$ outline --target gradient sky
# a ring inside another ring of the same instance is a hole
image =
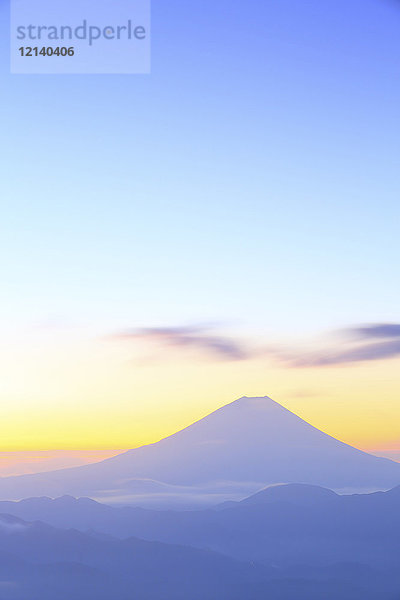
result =
[[[153,2],[153,67],[151,76],[20,76],[8,74],[8,4],[1,0],[0,61],[1,178],[0,263],[1,284],[0,387],[1,450],[93,449],[126,448],[159,439],[241,395],[268,395],[330,434],[362,448],[400,450],[399,354],[395,329],[389,335],[334,333],[364,325],[399,323],[399,276],[400,2],[388,0],[281,0],[276,2],[217,0]],[[353,345],[374,343],[392,343],[390,352],[370,352],[367,359],[354,359]]]

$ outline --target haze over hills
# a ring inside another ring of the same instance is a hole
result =
[[[262,600],[266,598],[273,600],[320,600],[360,600],[391,600],[400,586],[397,572],[381,572],[359,564],[337,564],[322,568],[311,565],[267,566],[247,561],[239,561],[216,552],[177,545],[143,541],[135,538],[119,540],[110,536],[54,528],[39,522],[32,523],[7,515],[0,514],[0,596],[2,600],[88,600],[88,598],[130,600],[135,597],[144,600]]]
[[[100,504],[90,499],[66,497],[57,499],[39,498],[0,503],[0,595],[3,600],[73,597],[86,600],[88,596],[107,599],[137,597],[152,600],[211,600],[234,599],[309,600],[313,598],[391,600],[399,597],[400,583],[399,559],[400,519],[398,508],[400,488],[367,495],[340,496],[330,490],[303,484],[288,484],[268,488],[240,502],[228,502],[214,508],[197,511],[157,511],[131,507],[118,508]],[[4,572],[23,594],[15,596],[15,591],[1,588],[1,577]]]
[[[219,551],[239,559],[278,564],[280,553],[283,567],[291,555],[294,562],[301,562],[309,551],[308,564],[327,564],[338,559],[364,562],[371,566],[397,564],[400,534],[400,486],[388,491],[369,494],[339,495],[329,489],[303,484],[285,484],[267,488],[239,502],[226,502],[213,508],[194,511],[158,511],[134,507],[115,507],[102,504],[87,498],[62,497],[57,499],[44,498],[31,498],[16,502],[0,502],[0,513],[9,514],[27,521],[42,521],[54,527],[65,529],[76,529],[83,532],[94,531],[122,539],[132,536],[150,541],[189,545]]]
[[[261,600],[262,596],[257,587],[266,583],[268,572],[264,568],[236,561],[228,557],[206,550],[139,540],[135,538],[120,540],[92,533],[88,534],[73,530],[59,530],[40,522],[31,523],[8,515],[0,514],[0,597],[4,600],[27,600],[75,598],[81,600],[92,598],[127,600],[133,598],[148,600],[187,600],[216,600],[220,598],[233,598],[240,600],[242,594],[247,589]]]
[[[337,490],[348,489],[369,491],[392,488],[400,483],[400,464],[387,459],[375,457],[343,443],[320,431],[269,398],[248,398],[244,397],[216,411],[179,432],[156,443],[138,448],[101,462],[76,468],[40,474],[4,478],[0,479],[0,498],[9,500],[42,495],[56,497],[68,494],[146,506],[181,506],[190,507],[232,499],[240,499],[268,485],[279,483],[309,483]]]

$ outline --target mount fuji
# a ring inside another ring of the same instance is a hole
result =
[[[109,503],[129,504],[157,508],[175,507],[188,508],[243,498],[267,486],[279,483],[301,483],[317,485],[339,491],[364,491],[387,490],[400,484],[400,464],[387,459],[373,456],[341,442],[317,429],[268,397],[248,398],[244,397],[221,408],[186,428],[156,443],[140,447],[95,464],[39,474],[0,478],[0,500],[15,500],[35,496],[59,497],[63,495],[86,496]]]

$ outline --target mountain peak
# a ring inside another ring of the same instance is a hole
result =
[[[262,429],[263,437],[269,428],[275,429],[278,424],[284,427],[297,426],[302,426],[312,429],[312,427],[296,415],[282,405],[272,399],[268,396],[243,396],[228,404],[223,406],[194,424],[195,425],[199,424],[212,423],[218,424],[222,431],[233,426],[238,430],[254,430]]]
[[[236,403],[251,403],[255,402],[262,403],[269,403],[278,404],[268,396],[243,396],[232,402],[233,404]]]
[[[292,427],[301,424],[305,427],[311,427],[284,407],[267,396],[261,397],[250,397],[244,396],[218,409],[180,431],[159,442],[164,445],[168,444],[173,440],[187,440],[191,445],[200,443],[209,444],[213,442],[226,443],[233,443],[236,448],[241,444],[244,450],[247,444],[253,445],[257,438],[264,447],[267,437],[272,438],[276,437],[277,429],[281,425],[288,428],[289,434]]]
[[[269,409],[273,407],[282,409],[286,410],[282,405],[272,399],[268,396],[253,396],[243,396],[222,408],[227,408],[231,406],[239,406],[244,408],[265,409]]]

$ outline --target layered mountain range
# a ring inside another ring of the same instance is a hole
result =
[[[319,600],[323,598],[329,600],[392,600],[399,597],[400,583],[399,558],[400,521],[399,512],[400,488],[366,495],[338,495],[330,490],[303,484],[289,484],[271,487],[239,502],[226,502],[211,509],[195,511],[157,511],[131,507],[119,508],[107,506],[85,498],[33,498],[18,502],[0,502],[0,597],[5,600],[46,600],[74,598],[81,600],[94,597],[104,600],[138,597],[144,600],[252,600]]]

